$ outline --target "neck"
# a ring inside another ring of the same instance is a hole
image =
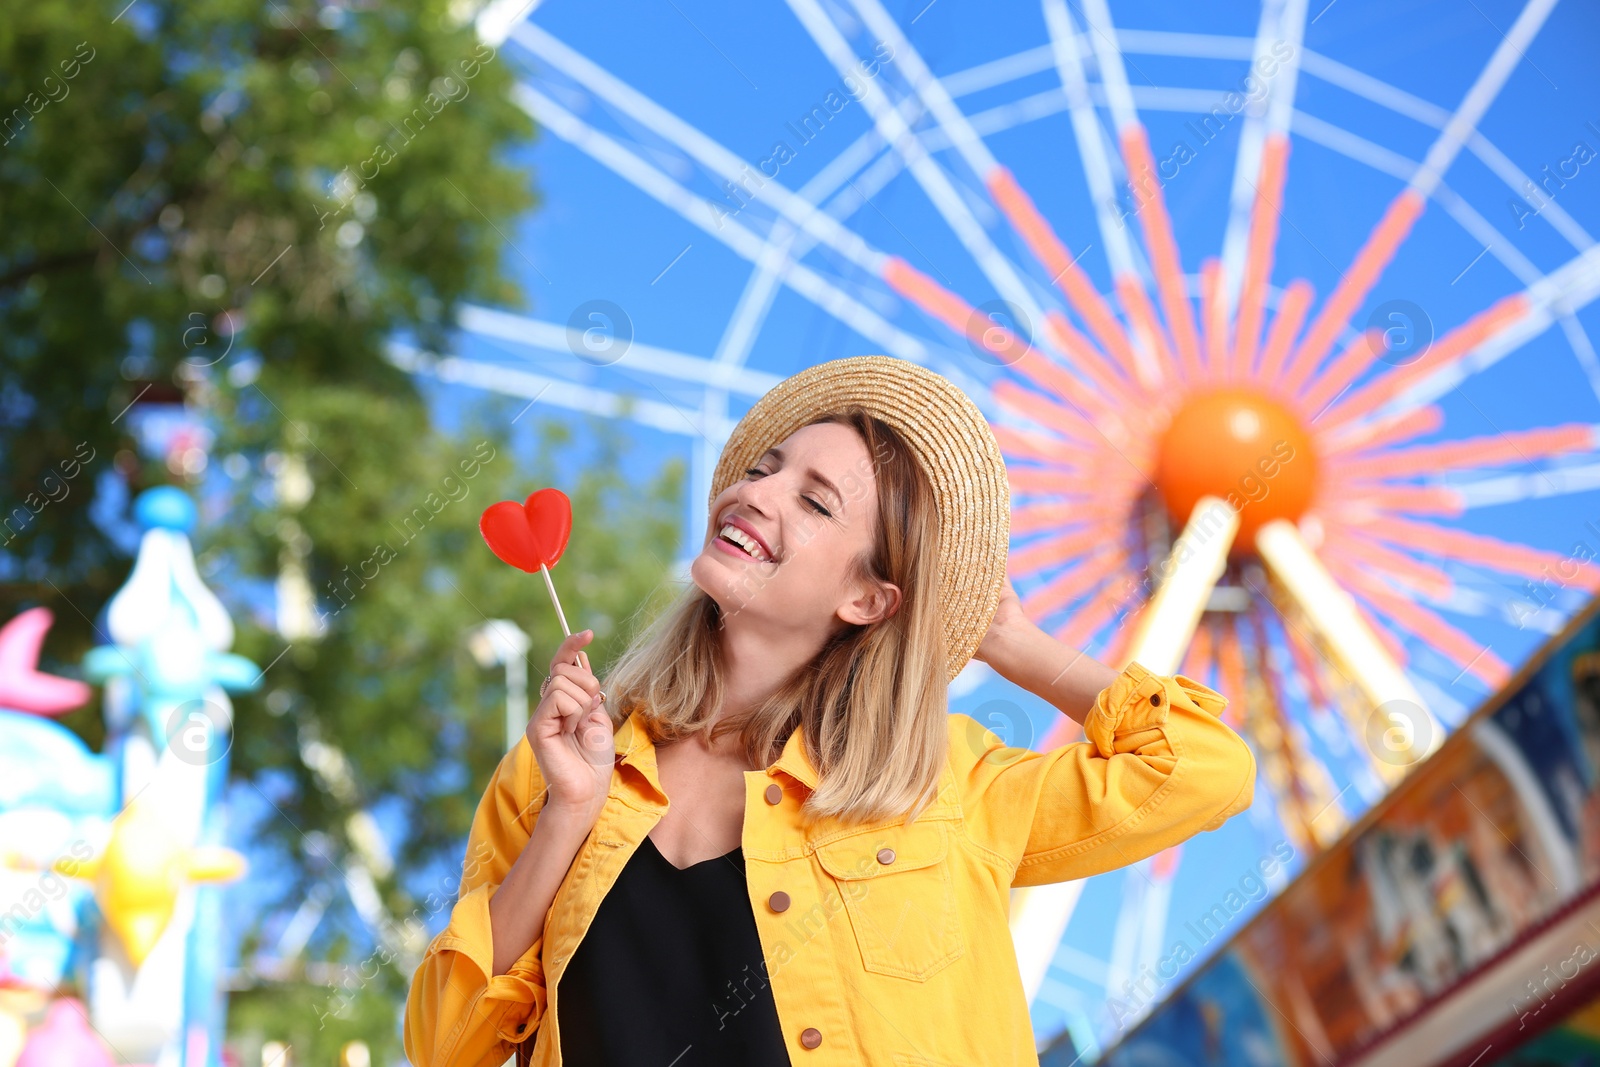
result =
[[[805,633],[791,628],[771,629],[749,615],[741,613],[725,618],[721,632],[724,672],[725,698],[716,718],[741,716],[757,707],[782,685],[784,681],[813,658],[825,639],[825,635]]]

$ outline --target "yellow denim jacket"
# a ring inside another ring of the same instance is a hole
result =
[[[948,758],[936,800],[909,826],[901,818],[854,825],[829,820],[804,827],[797,815],[802,800],[818,781],[796,731],[771,767],[747,773],[742,852],[759,936],[769,983],[794,1067],[956,1067],[1039,1064],[1008,920],[1011,887],[1072,880],[1119,868],[1212,828],[1250,805],[1256,766],[1247,744],[1218,718],[1228,700],[1184,675],[1154,675],[1135,661],[1100,693],[1084,724],[1086,740],[1043,752],[1010,747],[966,714],[950,714]],[[556,986],[605,894],[668,805],[657,775],[654,747],[634,714],[616,730],[616,764],[605,806],[556,893],[540,939],[503,975],[493,976],[489,901],[528,838],[546,796],[536,761],[525,738],[502,760],[474,816],[459,900],[414,974],[405,1013],[404,1048],[415,1067],[497,1067],[515,1053],[535,1067],[561,1063]],[[781,890],[790,902],[781,912],[769,902]]]

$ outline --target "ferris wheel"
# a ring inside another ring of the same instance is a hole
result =
[[[1214,684],[1232,699],[1228,720],[1252,742],[1275,817],[1295,846],[1312,855],[1432,749],[1475,699],[1506,684],[1513,665],[1467,625],[1564,616],[1570,602],[1496,599],[1483,590],[1560,574],[1569,593],[1600,592],[1596,570],[1564,555],[1473,530],[1473,508],[1587,492],[1600,485],[1594,423],[1484,412],[1490,434],[1451,426],[1440,400],[1548,333],[1600,407],[1600,363],[1577,313],[1600,295],[1600,253],[1582,226],[1478,129],[1556,5],[1530,0],[1484,55],[1459,99],[1433,102],[1306,47],[1306,0],[1264,0],[1253,37],[1116,25],[1106,0],[1041,0],[1044,35],[1030,47],[937,75],[879,0],[790,0],[795,46],[823,56],[868,127],[791,188],[779,152],[747,159],[547,28],[524,0],[496,0],[479,15],[478,32],[525,64],[514,98],[542,128],[749,265],[715,347],[686,353],[636,337],[619,307],[596,299],[560,323],[474,306],[461,315],[464,332],[516,351],[577,354],[561,365],[433,355],[396,345],[391,358],[413,371],[681,434],[693,458],[686,527],[697,545],[714,463],[739,411],[787,373],[762,357],[774,303],[796,297],[873,349],[930,366],[962,385],[986,412],[1005,453],[1014,492],[1012,570],[1030,616],[1065,641],[1118,666],[1130,660]],[[1348,208],[1347,223],[1367,234],[1352,256],[1307,279],[1274,267],[1295,212],[1287,197],[1292,155],[1307,143],[1389,181],[1392,196],[1380,211]],[[1427,215],[1447,220],[1515,281],[1481,307],[1437,321],[1411,300],[1380,300],[1379,283]],[[1165,187],[1189,162],[1180,149],[1157,150],[1142,114],[1190,114],[1198,137],[1227,127],[1234,160],[1217,242],[1180,249]],[[994,145],[1062,118],[1088,195],[1082,219],[1052,219]],[[1174,850],[1130,872],[1104,985],[1109,992],[1158,952],[1179,854]],[[964,257],[955,282],[904,233],[880,248],[861,233],[881,190],[909,181]],[[1013,901],[1013,929],[1030,997],[1040,991],[1082,886],[1035,887]],[[1407,154],[1337,113],[1297,106],[1300,83],[1312,79],[1428,134],[1425,152]],[[1561,252],[1539,266],[1505,232],[1505,197],[1522,197]],[[1445,179],[1465,155],[1499,187],[1458,192]],[[1195,59],[1231,72],[1216,85],[1193,88]],[[808,115],[821,127],[838,109],[825,97]],[[1070,739],[1064,719],[1042,746]]]

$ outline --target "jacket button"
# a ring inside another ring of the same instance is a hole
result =
[[[1161,694],[1157,693],[1152,693],[1149,699],[1151,704],[1158,707],[1161,703]]]
[[[766,802],[771,805],[777,805],[782,801],[783,795],[783,790],[778,784],[774,783],[769,785],[766,789],[764,794]]]
[[[876,856],[878,863],[885,865],[892,864],[897,856],[895,852],[892,848],[886,847],[879,850]]]
[[[790,905],[790,897],[786,892],[778,891],[770,895],[768,903],[772,911],[780,913],[786,911]]]
[[[807,1049],[814,1049],[820,1045],[822,1041],[822,1036],[819,1030],[807,1027],[800,1035],[800,1041],[803,1047]]]

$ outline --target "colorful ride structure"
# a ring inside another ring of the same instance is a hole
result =
[[[81,920],[92,892],[88,885],[72,879],[76,863],[93,855],[89,841],[103,837],[114,810],[114,778],[108,762],[92,753],[73,733],[45,718],[85,704],[92,693],[86,684],[38,672],[38,652],[53,618],[47,609],[35,607],[0,627],[0,909],[0,1065],[10,1067],[26,1054],[36,1063],[53,1047],[66,1048],[55,1036],[64,1018],[58,1013],[53,1024],[30,1029],[28,1020],[45,1012],[48,994],[58,988],[70,970]]]
[[[104,686],[105,751],[95,755],[73,732],[46,718],[88,703],[90,686],[37,671],[39,648],[53,618],[45,608],[30,609],[0,629],[0,1067],[132,1063],[177,1067],[220,1067],[224,1005],[219,987],[223,934],[219,884],[242,876],[244,857],[222,845],[232,716],[228,693],[252,690],[262,674],[253,662],[228,652],[234,630],[224,607],[199,578],[188,536],[197,519],[193,501],[176,489],[158,487],[135,500],[135,517],[144,530],[134,569],[107,607],[105,627],[113,642],[90,650],[83,664],[88,679]],[[68,985],[82,990],[87,1004],[59,994]]]

